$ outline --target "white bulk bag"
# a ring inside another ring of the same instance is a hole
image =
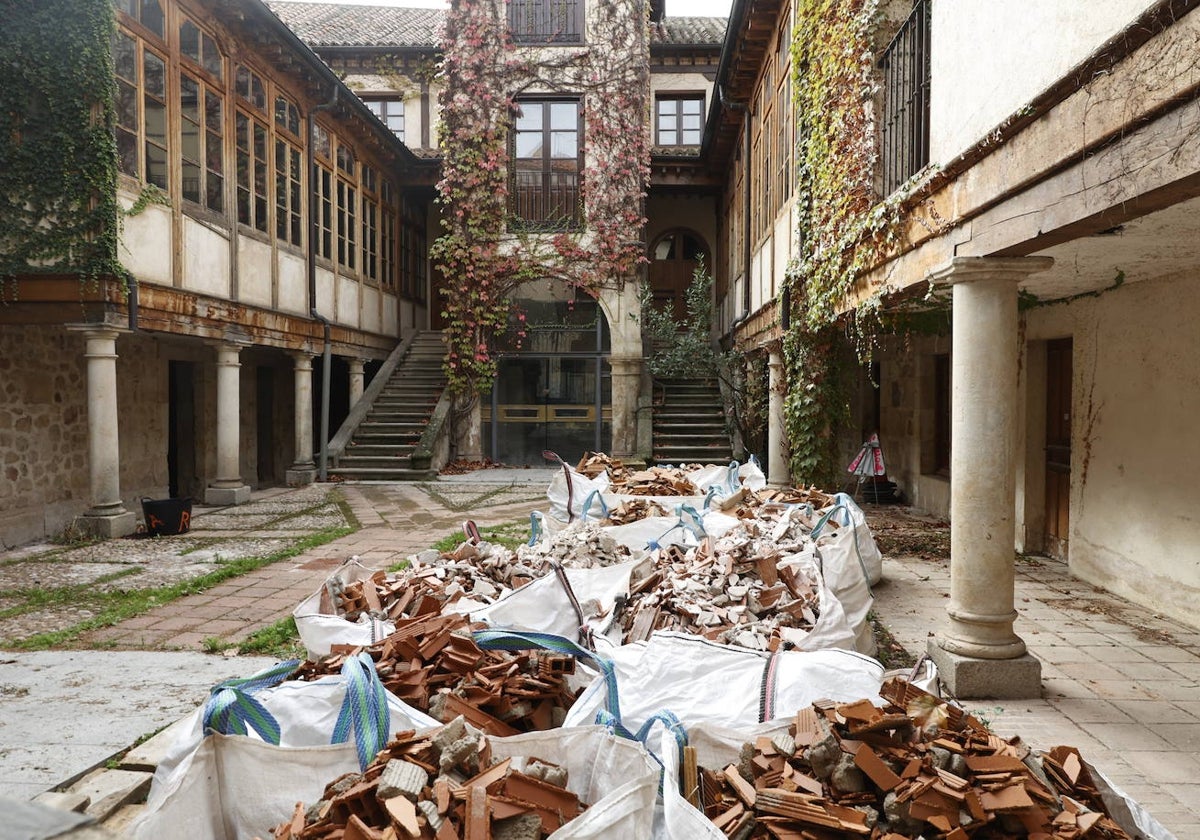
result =
[[[346,692],[346,678],[332,675],[313,682],[290,681],[252,695],[279,721],[281,736],[279,747],[249,735],[202,734],[203,706],[191,715],[191,724],[169,750],[155,773],[145,809],[129,830],[134,840],[156,840],[163,837],[187,837],[191,840],[238,840],[269,836],[270,828],[291,817],[297,801],[317,802],[326,784],[340,775],[360,769],[353,734],[347,743],[329,745]],[[389,736],[404,730],[422,730],[443,725],[388,693]]]
[[[648,641],[617,647],[597,638],[597,655],[613,661],[621,722],[632,731],[660,711],[671,711],[687,729],[700,723],[737,728],[751,727],[780,713],[788,715],[822,697],[844,702],[878,695],[884,669],[878,662],[866,656],[846,650],[788,651],[771,655],[737,647],[722,645],[683,632],[655,632]],[[599,677],[582,693],[568,712],[563,726],[578,726],[592,723],[605,702],[607,686]]]
[[[332,644],[346,644],[356,646],[367,646],[379,641],[395,631],[395,624],[389,620],[377,620],[354,623],[341,616],[320,613],[321,596],[328,582],[299,604],[292,612],[301,640],[307,651],[309,658],[316,660],[329,654]],[[367,569],[354,558],[342,564],[327,581],[337,580],[341,585],[369,579],[377,570]]]
[[[834,503],[820,511],[821,519],[814,531],[813,537],[822,546],[828,544],[830,548],[844,554],[847,561],[859,564],[867,578],[869,586],[874,586],[882,580],[882,556],[873,538],[864,513],[849,495],[839,492],[834,498]],[[825,521],[832,521],[841,527],[829,528]]]

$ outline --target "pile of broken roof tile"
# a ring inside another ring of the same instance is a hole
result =
[[[889,704],[881,709],[866,700],[842,705],[822,700],[798,712],[787,733],[745,744],[740,761],[718,769],[696,768],[694,750],[684,750],[683,794],[729,837],[759,840],[841,840],[846,837],[879,840],[936,837],[946,840],[1080,840],[1129,840],[1129,836],[1108,816],[1095,785],[1076,750],[1060,746],[1047,755],[1037,756],[1017,738],[1002,740],[974,718],[901,680],[885,682],[881,693]]]
[[[552,833],[587,808],[574,793],[566,789],[567,774],[564,768],[536,759],[526,761],[523,773],[514,768],[510,759],[493,762],[487,736],[471,731],[460,717],[440,729],[418,734],[411,731],[398,733],[363,772],[345,775],[328,784],[320,801],[309,807],[298,804],[292,819],[273,829],[276,840],[399,840],[403,838],[427,838],[431,840],[537,840]]]

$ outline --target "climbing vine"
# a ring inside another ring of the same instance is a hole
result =
[[[451,391],[458,394],[485,391],[495,378],[497,344],[512,320],[512,292],[532,280],[556,280],[595,296],[601,288],[618,288],[633,276],[644,258],[644,247],[635,233],[644,227],[643,200],[649,177],[649,147],[646,125],[649,91],[646,9],[638,0],[600,0],[590,8],[588,45],[516,49],[507,30],[506,4],[500,0],[452,0],[445,22],[440,138],[444,172],[438,186],[444,232],[430,250],[445,279],[442,288],[447,350],[445,365]],[[585,230],[545,234],[521,229],[508,214],[508,130],[520,106],[518,97],[528,93],[582,96],[586,163],[580,177]]]
[[[0,66],[6,77],[0,88],[0,293],[15,294],[15,277],[29,273],[73,273],[93,284],[110,277],[132,282],[117,256],[121,214],[117,199],[117,156],[114,135],[114,72],[110,47],[115,18],[111,0],[11,0],[0,19],[5,35],[0,40]]]
[[[875,178],[877,156],[874,105],[875,90],[874,44],[880,16],[879,0],[802,0],[798,5],[792,43],[794,105],[797,116],[797,235],[800,252],[786,274],[792,322],[783,342],[789,387],[784,407],[794,475],[802,481],[838,483],[840,474],[834,430],[849,418],[848,387],[853,355],[847,352],[848,339],[862,358],[870,354],[878,324],[878,297],[859,306],[848,319],[838,317],[861,278],[883,258],[900,231],[902,195],[877,202]]]

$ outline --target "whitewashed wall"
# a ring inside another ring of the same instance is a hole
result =
[[[932,28],[931,161],[943,165],[983,137],[1066,74],[1134,20],[1142,12],[1155,3],[1150,0],[934,0]]]

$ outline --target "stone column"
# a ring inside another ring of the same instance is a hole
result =
[[[933,281],[952,285],[951,424],[951,590],[947,625],[928,648],[951,692],[958,698],[1027,698],[1040,696],[1040,662],[1026,652],[1025,642],[1014,632],[1015,604],[1014,538],[1019,336],[1018,283],[1030,274],[1050,268],[1051,258],[955,258],[949,266],[933,274]]]
[[[295,461],[285,474],[288,486],[299,486],[313,483],[316,479],[317,471],[313,458],[313,422],[312,409],[313,377],[312,354],[305,352],[292,353],[294,364],[295,388]]]
[[[119,475],[120,470],[116,354],[115,342],[119,334],[129,331],[100,324],[69,325],[68,329],[82,333],[86,341],[89,473],[90,507],[77,521],[77,526],[89,533],[104,539],[132,534],[136,527],[136,514],[125,509],[121,497]]]
[[[455,458],[459,460],[478,461],[484,459],[482,435],[482,400],[488,398],[473,391],[466,394],[460,394],[454,398],[454,418]]]
[[[240,475],[240,368],[239,355],[244,345],[229,342],[218,342],[213,345],[216,349],[217,383],[217,474],[215,479],[205,490],[205,503],[213,505],[237,505],[250,500],[250,487],[244,483]]]
[[[347,360],[349,372],[349,403],[348,407],[352,409],[362,396],[364,391],[364,384],[365,380],[364,369],[365,360],[352,358]]]
[[[769,487],[786,487],[791,485],[790,467],[788,463],[784,411],[784,401],[786,386],[784,362],[781,345],[777,341],[769,346],[768,366],[769,374],[768,436],[767,447],[767,471]]]
[[[627,461],[638,461],[642,456],[638,451],[638,403],[644,360],[640,357],[613,357],[608,359],[611,369],[611,453],[613,457]]]

